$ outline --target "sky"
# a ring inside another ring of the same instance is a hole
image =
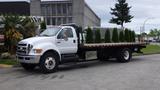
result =
[[[140,33],[140,27],[146,26],[145,27],[145,31],[143,31],[147,33],[151,30],[149,29],[156,29],[154,28],[160,29],[160,0],[126,0],[130,7],[131,5],[132,7],[130,13],[130,14],[134,16],[134,18],[133,18],[131,23],[128,23],[124,25],[126,26],[124,27],[129,28],[133,30],[137,32],[135,33]],[[110,8],[113,8],[115,3],[116,3],[116,0],[86,0],[87,3],[93,10],[101,19],[101,26],[104,27],[121,27],[114,24],[110,24],[109,21],[111,18],[112,17],[110,13],[111,12]],[[145,26],[144,24],[145,21]]]

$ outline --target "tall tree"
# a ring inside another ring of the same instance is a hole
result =
[[[130,11],[131,7],[127,4],[129,3],[126,3],[126,0],[117,0],[117,3],[116,3],[114,8],[111,8],[111,15],[113,15],[112,20],[111,18],[110,23],[115,23],[113,24],[121,25],[122,30],[124,27],[124,23],[127,23],[132,21],[130,20],[134,17],[131,15],[130,16]]]

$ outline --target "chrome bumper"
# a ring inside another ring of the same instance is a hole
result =
[[[36,57],[36,55],[32,56],[33,55],[26,56],[20,55],[16,55],[17,60],[21,63],[25,63],[34,64],[38,64],[40,60],[40,57],[42,57],[37,55]]]

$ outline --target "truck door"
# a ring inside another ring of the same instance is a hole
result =
[[[63,28],[59,34],[58,34],[57,38],[57,42],[56,43],[58,44],[56,44],[62,55],[63,54],[72,54],[77,53],[78,45],[77,46],[78,42],[77,44],[77,38],[76,34],[73,33],[75,33],[73,29],[71,28],[64,28],[64,30]]]

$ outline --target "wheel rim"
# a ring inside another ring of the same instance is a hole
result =
[[[124,51],[124,59],[127,60],[128,60],[130,56],[129,51],[125,50],[127,51]]]
[[[45,67],[50,70],[54,69],[54,68],[56,64],[55,59],[52,57],[48,57],[47,59],[46,57],[45,63]]]

